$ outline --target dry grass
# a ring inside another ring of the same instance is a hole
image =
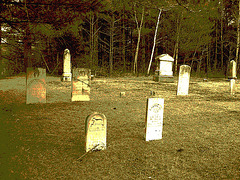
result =
[[[51,77],[48,82],[48,104],[25,105],[25,90],[1,90],[0,122],[1,138],[0,158],[1,162],[0,179],[124,179],[240,179],[240,149],[240,138],[239,134],[240,126],[239,120],[240,108],[240,95],[239,91],[234,98],[229,95],[228,82],[222,80],[216,81],[203,82],[199,79],[192,79],[190,86],[190,96],[182,97],[176,96],[177,83],[168,83],[158,84],[145,77],[133,78],[114,78],[97,79],[91,84],[91,102],[70,102],[69,85]],[[103,113],[107,116],[107,149],[103,151],[91,152],[79,160],[76,160],[85,153],[84,146],[85,141],[84,130],[85,117],[95,111]],[[161,97],[165,99],[163,136],[163,140],[144,142],[144,130],[147,98],[150,97],[150,91],[156,91],[156,97]],[[120,98],[120,92],[126,92],[126,97]],[[0,80],[0,83],[6,81]]]

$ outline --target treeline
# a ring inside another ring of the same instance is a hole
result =
[[[177,71],[178,66],[182,64],[189,64],[196,73],[217,73],[226,74],[227,67],[230,60],[235,59],[239,67],[238,59],[239,53],[239,1],[235,0],[224,1],[222,0],[197,0],[193,1],[183,0],[141,0],[70,0],[66,1],[60,0],[0,0],[1,50],[1,61],[0,69],[1,75],[8,75],[21,72],[25,72],[27,67],[46,67],[48,74],[62,74],[63,60],[62,58],[64,49],[69,49],[72,57],[72,67],[85,67],[97,71],[103,75],[109,75],[125,73],[144,74],[152,73],[156,65],[155,56],[161,54],[166,53],[174,57],[174,70]]]

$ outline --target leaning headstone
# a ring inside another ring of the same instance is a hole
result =
[[[107,120],[104,114],[98,113],[99,112],[94,112],[94,113],[88,116],[87,116],[85,124],[85,138],[86,138],[85,142],[85,146],[86,152],[90,151],[91,150],[101,150],[106,149],[106,144],[107,126]]]
[[[178,83],[177,95],[188,95],[189,88],[189,84],[190,76],[191,67],[187,65],[181,65],[180,68]]]
[[[164,103],[164,99],[160,98],[149,98],[147,102],[147,111],[146,120],[145,133],[145,137],[146,141],[162,139],[163,120]]]
[[[26,87],[27,91],[26,100],[26,104],[39,103],[46,103],[46,69],[40,68],[27,68]]]
[[[70,51],[67,49],[64,50],[63,61],[64,65],[63,66],[63,73],[62,77],[63,76],[62,80],[65,81],[71,81],[72,76],[71,69],[71,58]]]
[[[91,71],[90,69],[82,68],[74,68],[73,71],[73,75],[71,89],[71,100],[74,101],[90,101],[90,85],[91,75]]]

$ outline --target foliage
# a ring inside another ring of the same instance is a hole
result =
[[[222,55],[225,61],[234,56],[237,36],[236,29],[236,21],[238,17],[238,1],[206,1],[202,0],[198,1],[167,0],[163,1],[151,0],[144,1],[136,0],[132,1],[126,0],[76,0],[78,1],[49,0],[41,1],[37,0],[31,1],[19,1],[5,0],[1,2],[2,7],[0,12],[1,24],[3,26],[10,27],[9,31],[2,31],[1,37],[7,39],[8,43],[3,44],[9,49],[8,58],[9,62],[18,60],[17,66],[12,67],[16,72],[23,71],[28,65],[43,66],[48,66],[49,73],[58,68],[57,72],[61,73],[62,61],[62,56],[64,49],[69,48],[71,53],[73,65],[96,69],[108,68],[112,66],[112,70],[120,69],[123,71],[133,71],[134,53],[137,46],[138,36],[134,14],[136,9],[137,20],[141,19],[142,6],[145,8],[143,27],[141,31],[137,65],[141,69],[146,72],[148,62],[149,62],[157,18],[159,9],[163,10],[157,35],[156,54],[163,53],[174,54],[174,48],[179,35],[179,63],[181,64],[190,57],[197,59],[202,58],[201,67],[206,66],[206,53],[210,54],[210,66],[220,65]],[[220,43],[224,44],[223,55],[216,53],[221,51],[220,47]],[[180,35],[176,30],[180,22]],[[32,52],[41,55],[38,57],[32,56]],[[113,22],[114,27],[110,30],[110,23]],[[219,38],[223,31],[223,39]],[[95,22],[90,22],[93,16]],[[222,30],[220,25],[221,21],[223,22]]]

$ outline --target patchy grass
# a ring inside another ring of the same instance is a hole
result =
[[[145,77],[137,78],[101,78],[92,82],[90,102],[70,102],[69,86],[51,77],[48,82],[48,104],[25,105],[25,90],[9,89],[0,91],[0,114],[1,145],[0,152],[0,179],[151,179],[240,179],[240,164],[240,137],[239,133],[240,127],[239,119],[240,109],[240,95],[238,91],[234,98],[229,95],[228,82],[223,80],[204,82],[199,79],[191,79],[189,96],[184,97],[176,96],[177,83],[166,83],[158,84]],[[107,150],[92,152],[78,160],[85,152],[84,144],[85,140],[84,129],[85,117],[95,111],[103,113],[107,116]],[[165,99],[163,136],[163,140],[144,142],[144,131],[147,99],[150,95],[150,91],[156,91],[155,97],[161,97]],[[126,92],[126,97],[120,98],[120,92]]]

